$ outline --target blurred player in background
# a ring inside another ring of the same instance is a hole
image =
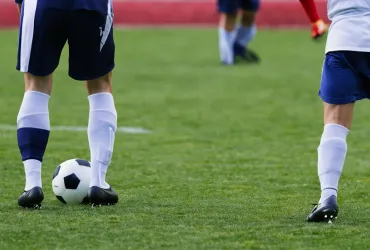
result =
[[[259,8],[259,0],[218,0],[218,11],[220,12],[219,33],[219,46],[221,62],[226,65],[234,65],[236,57],[248,62],[259,62],[260,60],[259,56],[248,47],[249,43],[252,41],[256,34],[257,29],[255,24],[256,14]]]
[[[328,17],[332,22],[329,31],[326,43],[325,58],[323,65],[321,83],[319,94],[324,104],[324,127],[323,132],[318,150],[318,174],[321,186],[321,196],[319,201],[307,218],[308,222],[316,222],[329,221],[337,216],[338,212],[337,198],[338,184],[342,171],[347,151],[347,145],[346,141],[352,121],[355,102],[362,99],[370,98],[370,8],[369,0],[353,0],[349,1],[337,0],[328,0]]]
[[[112,72],[114,65],[115,47],[113,37],[113,16],[111,0],[51,0],[16,0],[21,16],[17,70],[24,72],[25,92],[17,119],[17,134],[18,144],[26,175],[26,183],[24,191],[18,200],[18,205],[27,208],[39,208],[44,198],[41,177],[41,167],[45,150],[49,139],[50,127],[48,103],[52,89],[52,75],[58,64],[63,47],[68,40],[69,47],[69,77],[79,81],[86,81],[90,109],[88,127],[88,135],[91,157],[92,174],[88,197],[92,205],[106,205],[115,204],[118,200],[118,196],[105,180],[106,172],[111,160],[117,123],[117,115],[112,94]]]
[[[327,29],[327,25],[325,23],[320,17],[318,13],[316,5],[314,0],[300,0],[300,2],[304,9],[312,25],[311,31],[311,35],[313,39],[317,39],[326,33]]]

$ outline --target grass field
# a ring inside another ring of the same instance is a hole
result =
[[[121,196],[117,206],[92,209],[88,206],[65,206],[54,197],[51,188],[51,177],[56,166],[66,159],[78,157],[88,159],[89,155],[86,132],[52,132],[43,168],[43,184],[46,197],[41,211],[26,211],[17,207],[16,201],[24,186],[24,174],[17,147],[15,131],[0,130],[0,177],[0,249],[320,249],[367,249],[370,244],[368,233],[370,225],[370,162],[368,141],[370,113],[367,101],[358,104],[354,123],[348,144],[348,156],[340,186],[340,215],[334,224],[307,224],[304,219],[319,197],[319,186],[316,171],[316,150],[322,130],[321,102],[317,96],[325,43],[312,42],[307,31],[261,31],[252,46],[264,59],[260,65],[239,65],[235,67],[221,67],[218,62],[216,31],[208,29],[168,30],[133,30],[116,32],[117,56],[114,80],[114,90],[120,126],[140,127],[152,130],[151,134],[117,134],[113,161],[108,173],[108,180]],[[55,75],[55,84],[50,106],[52,125],[87,126],[88,106],[84,85],[67,78],[67,59],[65,55]],[[0,125],[14,125],[23,94],[22,75],[14,70],[17,36],[15,31],[1,31],[0,42]]]

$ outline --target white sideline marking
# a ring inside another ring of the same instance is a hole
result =
[[[51,126],[51,131],[58,131],[77,132],[85,132],[87,131],[87,127],[73,126]],[[143,128],[133,127],[118,127],[116,132],[120,132],[132,134],[147,134],[152,132],[148,130]],[[0,130],[5,131],[13,131],[17,129],[17,127],[12,125],[0,124]]]

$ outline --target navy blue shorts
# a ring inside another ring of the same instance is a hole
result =
[[[218,11],[222,13],[232,14],[236,12],[240,9],[247,11],[257,12],[259,8],[260,4],[260,0],[218,0]]]
[[[370,98],[370,52],[339,51],[328,52],[325,57],[322,74],[321,84],[319,94],[323,101],[330,104],[345,104],[352,103],[365,98]]]
[[[54,72],[58,65],[62,50],[68,40],[69,56],[69,76],[77,80],[90,80],[98,78],[110,72],[114,67],[115,46],[113,36],[113,13],[109,7],[106,14],[93,10],[81,10],[59,9],[51,8],[41,4],[37,4],[38,1],[32,0],[23,2],[21,17],[20,30],[18,49],[18,56],[17,69],[23,72],[27,72],[37,76],[46,76]]]

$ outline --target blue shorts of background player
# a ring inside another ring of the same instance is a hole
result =
[[[259,8],[260,4],[260,0],[218,0],[218,11],[222,13],[226,13],[231,14],[236,13],[239,9],[252,12],[257,12]]]
[[[219,46],[221,62],[225,65],[231,65],[235,63],[237,58],[249,62],[259,62],[259,58],[257,54],[248,48],[248,44],[252,41],[256,33],[256,23],[255,25],[256,14],[259,9],[260,4],[260,0],[218,0],[218,10],[220,14],[219,31]],[[240,15],[240,24],[235,23]]]
[[[329,104],[349,104],[365,98],[370,98],[370,52],[340,51],[335,51],[326,53],[322,74],[321,85],[319,92],[319,95],[323,101]]]
[[[22,103],[17,118],[17,140],[26,175],[26,183],[23,194],[18,198],[18,205],[27,208],[39,208],[44,198],[41,177],[41,168],[50,133],[50,123],[48,106],[53,82],[53,73],[58,65],[63,47],[68,41],[69,57],[69,75],[74,79],[86,82],[89,104],[88,138],[90,150],[91,172],[91,178],[88,199],[92,205],[111,205],[117,203],[119,197],[105,180],[106,173],[111,161],[113,151],[115,134],[117,127],[117,114],[112,93],[112,72],[114,65],[115,48],[113,37],[113,21],[112,0],[75,0],[71,1],[59,0],[16,0],[21,16],[19,37],[17,69],[24,73],[25,91]],[[65,84],[61,82],[57,84]]]

